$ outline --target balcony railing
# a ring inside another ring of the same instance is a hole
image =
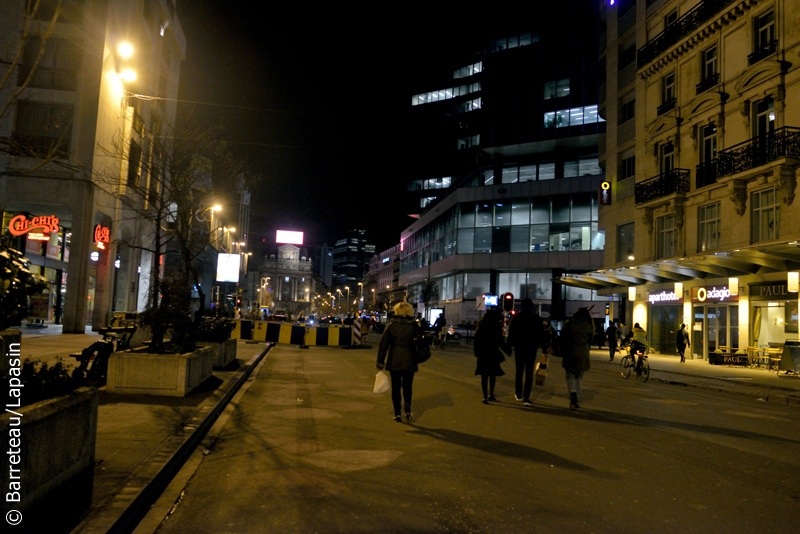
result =
[[[717,157],[718,177],[728,176],[749,170],[786,157],[800,158],[800,128],[792,127],[784,127],[765,135],[756,137],[718,152]]]
[[[773,41],[761,47],[752,53],[748,55],[748,65],[750,66],[773,54],[777,50],[778,44],[778,40],[773,40]]]
[[[682,38],[688,35],[734,0],[703,0],[700,4],[670,25],[663,31],[650,40],[647,44],[639,49],[637,53],[637,67],[641,68],[652,61],[659,55]]]
[[[676,99],[672,98],[661,105],[657,107],[657,115],[660,116],[674,109],[676,105]]]
[[[709,76],[696,85],[696,96],[715,86],[719,84],[719,72]]]
[[[635,184],[635,203],[640,204],[655,200],[677,192],[690,192],[690,171],[687,169],[678,169],[676,168],[640,183]]]
[[[696,170],[696,190],[711,184],[716,183],[718,172],[718,160],[716,159],[711,160],[711,161],[697,165]]]

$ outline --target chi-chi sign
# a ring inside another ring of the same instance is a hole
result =
[[[49,241],[51,233],[57,233],[59,226],[59,219],[54,216],[49,216],[33,217],[29,219],[24,215],[18,215],[11,219],[9,226],[9,230],[12,235],[19,236],[29,233],[28,239],[43,241]]]
[[[96,225],[94,235],[94,240],[98,249],[105,250],[105,245],[110,242],[110,228],[99,225]]]

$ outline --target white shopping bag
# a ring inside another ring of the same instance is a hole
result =
[[[385,372],[381,370],[376,374],[376,378],[373,390],[374,394],[379,394],[384,392],[390,389],[390,381],[388,377]]]

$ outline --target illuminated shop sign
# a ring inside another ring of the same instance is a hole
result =
[[[96,244],[97,248],[101,249],[101,250],[106,248],[106,244],[110,244],[110,228],[99,225],[96,225],[94,233],[94,240]]]
[[[600,205],[611,205],[611,183],[608,181],[604,181],[601,183],[600,200]]]
[[[675,291],[669,291],[664,290],[660,291],[648,291],[648,300],[651,305],[666,305],[671,304],[682,303],[683,299],[675,295]]]
[[[714,286],[709,287],[697,287],[691,288],[691,294],[692,302],[705,303],[717,303],[731,301],[738,301],[738,295],[731,295],[728,286],[722,286],[718,287]]]
[[[766,282],[768,283],[749,284],[749,290],[750,300],[782,300],[797,299],[797,293],[789,293],[786,282]]]
[[[27,238],[32,240],[45,241],[50,241],[50,233],[58,233],[59,225],[59,219],[54,216],[33,217],[29,219],[26,215],[18,215],[11,219],[9,226],[10,233],[15,236],[20,236],[27,233]]]

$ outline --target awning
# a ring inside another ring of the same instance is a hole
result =
[[[567,274],[555,280],[561,284],[593,290],[605,295],[619,293],[626,293],[629,286],[680,282],[710,278],[722,278],[775,273],[800,270],[800,242],[794,241],[776,244],[759,245],[723,252],[705,253],[692,256],[647,262],[577,274]]]

